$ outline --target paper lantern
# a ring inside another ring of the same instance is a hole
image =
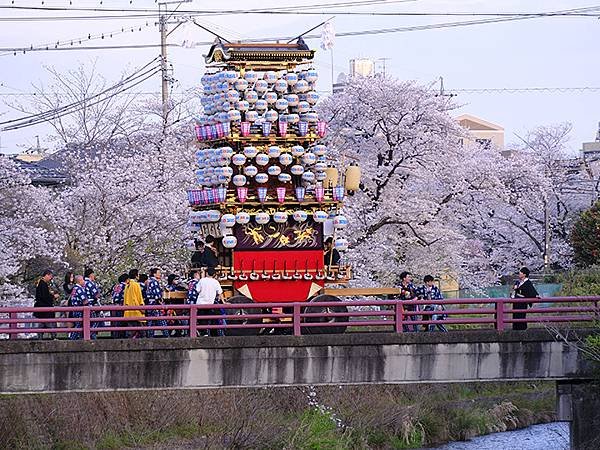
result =
[[[236,107],[234,108],[240,111],[243,112],[249,111],[248,110],[250,106],[248,101],[246,100],[241,100],[237,102],[236,102],[234,106]]]
[[[333,224],[334,228],[339,229],[343,229],[347,227],[348,223],[348,221],[346,217],[342,215],[336,215],[333,220]]]
[[[244,117],[245,115],[245,120],[249,122],[254,122],[258,119],[259,115],[258,112],[250,110],[250,111],[245,112]]]
[[[318,145],[313,146],[312,151],[317,157],[325,156],[327,152],[327,148],[325,145],[321,144],[316,144]]]
[[[250,132],[250,122],[245,121],[240,123],[240,134],[244,137],[245,137],[249,136]]]
[[[228,248],[234,248],[237,244],[237,239],[235,236],[229,235],[223,237],[222,242],[223,247]]]
[[[294,86],[293,88],[294,92],[303,93],[308,91],[310,87],[309,86],[308,82],[305,80],[299,80]]]
[[[234,83],[234,86],[237,91],[244,91],[248,88],[249,84],[248,81],[242,78],[238,78]]]
[[[267,187],[257,187],[257,196],[259,200],[259,202],[263,203],[266,201],[267,197]]]
[[[302,202],[304,201],[305,197],[306,190],[304,187],[300,186],[295,188],[295,192],[297,201],[301,203]]]
[[[240,166],[244,165],[247,159],[245,155],[243,154],[237,153],[232,156],[231,161],[234,165],[239,166]]]
[[[327,166],[325,162],[323,162],[319,161],[314,164],[314,170],[316,170],[318,172],[324,172],[327,168]]]
[[[270,166],[267,170],[268,175],[271,176],[278,176],[281,172],[281,168],[278,166]]]
[[[294,175],[298,176],[303,174],[304,172],[304,167],[301,165],[293,165],[290,169],[291,174]]]
[[[303,137],[304,135],[305,137],[308,132],[308,122],[304,121],[300,121],[299,123],[298,121],[298,135]]]
[[[315,174],[315,179],[320,182],[322,182],[326,179],[327,175],[324,171],[317,171]]]
[[[244,167],[243,171],[246,176],[249,177],[253,177],[257,175],[258,171],[257,167],[253,166],[254,165],[250,165],[245,167]]]
[[[333,187],[337,186],[338,182],[339,174],[338,170],[336,167],[330,166],[325,171],[326,175],[327,175],[324,181],[323,182],[324,186],[329,187]]]
[[[322,210],[318,210],[313,212],[313,220],[318,223],[323,223],[328,217],[328,213]]]
[[[310,105],[308,102],[304,101],[300,101],[298,104],[297,109],[298,113],[303,114],[308,113],[310,110]]]
[[[255,106],[256,111],[260,114],[262,114],[266,112],[268,108],[268,104],[266,100],[262,99],[260,99],[256,101]]]
[[[237,122],[241,121],[241,113],[239,110],[233,109],[228,112],[229,118],[229,120],[233,122]]]
[[[244,203],[247,199],[248,188],[246,187],[238,187],[237,190],[237,194],[238,200],[240,203]]]
[[[250,104],[254,104],[257,102],[258,98],[258,94],[256,91],[248,90],[250,91],[246,91],[244,95],[245,100]]]
[[[299,101],[299,96],[296,94],[288,94],[285,96],[285,100],[288,102],[288,106],[291,107],[295,107],[298,105]]]
[[[256,182],[262,184],[267,183],[269,178],[267,174],[265,173],[258,173],[254,176]]]
[[[217,188],[216,200],[220,203],[224,203],[226,201],[227,189],[226,187],[222,186],[221,186]],[[222,176],[225,180],[228,177]]]
[[[229,214],[229,213],[221,216],[221,224],[229,228],[234,226],[236,222],[236,218],[234,214]]]
[[[228,101],[227,101],[220,103],[217,107],[217,108],[219,111],[228,112],[231,108],[231,103]]]
[[[359,190],[361,173],[359,166],[353,163],[347,167],[346,171],[345,180],[345,189],[348,191],[355,191]]]
[[[278,176],[278,180],[281,182],[286,183],[291,181],[291,175],[287,173],[280,173]]]
[[[280,156],[281,152],[281,150],[279,146],[270,146],[267,152],[269,157],[272,158],[277,158]]]
[[[243,174],[238,174],[233,177],[232,181],[235,186],[243,186],[245,185],[247,181],[246,176],[242,175]]]
[[[306,72],[305,79],[307,82],[312,83],[316,82],[318,79],[318,72],[314,69],[308,69]]]
[[[319,99],[319,95],[315,91],[311,91],[306,93],[306,101],[311,105],[313,105],[317,103]]]
[[[286,121],[282,121],[281,118],[283,116],[280,116],[280,120],[278,123],[278,129],[280,137],[286,137],[287,135],[288,124]]]
[[[286,92],[287,92],[288,86],[288,84],[286,80],[284,79],[278,79],[274,84],[274,90],[281,93]]]
[[[315,112],[309,112],[305,114],[305,120],[310,123],[316,123],[318,120],[318,114]]]
[[[226,96],[227,102],[233,103],[237,102],[240,98],[239,92],[235,90],[228,90]]]
[[[278,79],[276,73],[273,71],[268,71],[264,73],[263,78],[266,82],[270,84],[274,84],[277,80]]]
[[[209,210],[205,213],[207,213],[207,221],[210,222],[218,222],[221,216],[220,212],[216,210]]]
[[[219,149],[220,151],[221,156],[223,156],[227,158],[231,158],[233,156],[234,152],[234,150],[230,147],[226,146],[228,147],[222,147]]]
[[[286,212],[282,211],[278,211],[274,213],[273,218],[274,222],[279,223],[283,223],[287,222],[288,218],[288,214]]]
[[[278,97],[277,93],[273,92],[267,92],[264,97],[264,100],[270,105],[271,105],[275,104],[278,99]]]
[[[334,246],[337,250],[342,252],[347,250],[349,246],[349,243],[347,239],[343,238],[337,238],[334,243]]]
[[[292,113],[293,114],[289,114],[285,117],[287,118],[287,122],[292,124],[296,124],[299,122],[300,118],[298,114]]]
[[[262,124],[262,131],[263,137],[268,137],[270,134],[272,127],[272,122],[267,121]]]
[[[343,201],[345,194],[345,190],[344,186],[335,186],[333,189],[332,197],[333,195],[333,200],[338,201]]]
[[[293,156],[288,153],[282,153],[279,157],[279,163],[283,165],[283,166],[287,166],[291,164],[293,161]]]
[[[244,79],[249,83],[256,83],[258,79],[258,73],[254,72],[256,71],[249,70],[244,73]]]
[[[265,114],[265,119],[269,122],[273,123],[273,122],[277,121],[279,114],[274,110],[268,110]]]
[[[316,198],[317,202],[322,203],[324,199],[324,194],[325,190],[323,186],[316,186],[315,189],[315,200]]]
[[[305,152],[305,151],[304,147],[300,145],[296,145],[291,148],[291,152],[292,156],[297,157],[301,157]]]
[[[302,157],[302,163],[306,165],[311,165],[315,164],[317,158],[315,154],[311,152],[306,152]]]
[[[275,108],[280,111],[283,111],[287,109],[288,108],[288,104],[287,100],[283,99],[277,99],[275,103]]]
[[[235,217],[236,223],[243,225],[247,224],[250,220],[250,216],[247,212],[243,211],[241,211],[237,213]]]
[[[254,89],[257,93],[262,94],[264,94],[268,89],[268,83],[264,80],[258,80],[254,85]]]
[[[315,174],[311,171],[305,171],[302,175],[302,180],[308,183],[311,183],[315,181]]]
[[[296,73],[292,72],[288,72],[285,76],[285,80],[288,86],[293,86],[297,83],[298,79],[298,75]]]
[[[282,204],[285,200],[286,192],[286,188],[284,187],[277,187],[276,189],[278,201]]]
[[[303,222],[307,220],[307,213],[303,210],[295,210],[293,214],[293,219],[297,222]]]
[[[326,125],[327,125],[325,121],[318,121],[317,124],[317,133],[320,138],[323,138],[326,134]]]
[[[253,158],[258,154],[258,150],[256,147],[252,146],[246,146],[248,147],[244,147],[243,152],[247,159],[248,158]]]
[[[255,220],[257,224],[262,224],[260,225],[266,224],[269,222],[270,218],[269,214],[265,212],[257,212],[255,216]]]
[[[230,179],[233,175],[233,168],[229,166],[221,168],[223,169],[222,176],[226,178],[226,179]]]
[[[262,166],[264,166],[268,164],[270,159],[268,155],[263,153],[258,153],[255,157],[255,161],[257,165]]]

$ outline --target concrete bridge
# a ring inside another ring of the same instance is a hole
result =
[[[90,391],[140,389],[182,389],[334,384],[392,383],[455,383],[473,381],[556,380],[559,416],[565,420],[573,420],[574,448],[584,448],[578,444],[586,434],[598,426],[599,417],[590,417],[586,411],[597,411],[600,406],[600,397],[580,395],[582,389],[593,377],[593,367],[576,346],[557,341],[545,329],[533,329],[525,332],[470,331],[446,333],[349,333],[338,335],[227,337],[223,338],[68,341],[0,341],[0,393],[6,394],[75,391]],[[573,342],[591,332],[583,330],[578,333]]]

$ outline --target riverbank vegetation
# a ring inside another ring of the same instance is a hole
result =
[[[0,397],[0,447],[18,449],[148,449],[195,448],[326,449],[401,449],[417,448],[555,420],[555,395],[553,383],[466,383],[449,385],[377,385],[182,391],[175,390],[21,395]]]

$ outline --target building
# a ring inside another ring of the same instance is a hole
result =
[[[592,142],[586,142],[582,143],[582,148],[580,149],[580,153],[582,158],[588,160],[592,159],[593,160],[597,160],[600,156],[600,124],[599,122],[596,140]]]
[[[375,63],[372,59],[361,58],[359,59],[354,59],[350,60],[350,77],[358,76],[369,77],[375,75]]]
[[[469,114],[463,114],[455,118],[461,126],[469,130],[473,142],[488,148],[492,145],[496,146],[497,148],[504,149],[505,133],[503,127]]]

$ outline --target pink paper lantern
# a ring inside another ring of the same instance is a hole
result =
[[[278,123],[279,133],[280,137],[286,137],[287,133],[288,123],[286,122],[279,121]]]
[[[203,139],[201,131],[202,128],[200,126],[196,125],[195,128],[195,133],[198,140],[198,141],[202,141]]]
[[[245,121],[240,123],[240,130],[241,136],[246,137],[250,135],[250,122],[245,122]]]
[[[241,203],[243,203],[247,200],[248,188],[246,187],[238,187],[237,190],[238,201]]]
[[[220,123],[216,124],[216,134],[218,138],[223,138],[225,134],[224,130],[223,123]]]
[[[285,187],[278,187],[276,188],[277,194],[277,196],[279,203],[285,203],[286,189]]]
[[[318,136],[322,138],[325,136],[326,132],[326,125],[327,125],[325,121],[321,121],[317,122],[317,132]]]
[[[200,192],[201,196],[201,204],[204,205],[205,205],[209,204],[209,190],[208,190],[205,189]]]
[[[324,199],[325,188],[322,186],[316,186],[315,189],[315,196],[316,200],[320,203],[322,203]]]

